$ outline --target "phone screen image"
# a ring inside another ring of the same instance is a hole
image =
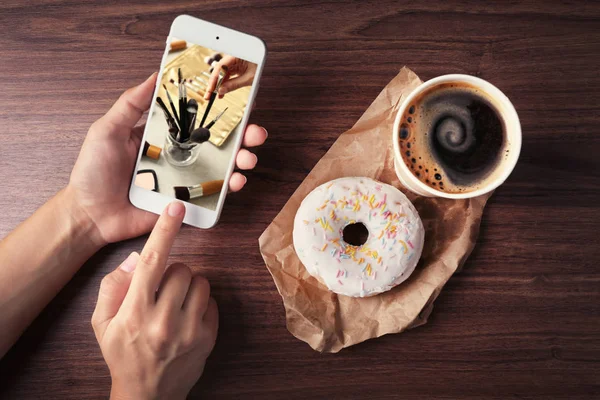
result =
[[[248,106],[252,84],[257,67],[254,63],[215,51],[209,48],[183,41],[172,37],[162,73],[158,78],[159,85],[153,109],[147,120],[142,156],[137,168],[135,185],[215,211],[231,163],[242,128],[241,122]],[[148,175],[149,170],[153,176]]]

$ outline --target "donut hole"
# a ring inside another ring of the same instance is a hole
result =
[[[342,240],[348,244],[355,246],[360,246],[366,243],[369,235],[369,231],[363,223],[358,222],[346,225],[343,229],[342,234]]]

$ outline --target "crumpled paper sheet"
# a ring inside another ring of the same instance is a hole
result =
[[[320,352],[337,352],[343,348],[390,333],[396,333],[425,324],[433,308],[433,303],[452,274],[462,267],[475,245],[483,210],[491,193],[467,200],[453,200],[418,196],[402,187],[394,171],[392,141],[392,126],[402,99],[421,83],[417,75],[405,66],[383,90],[354,126],[340,136],[308,175],[259,239],[261,254],[283,300],[288,330],[296,337]],[[330,292],[327,287],[308,274],[295,252],[292,239],[293,220],[300,203],[308,193],[324,182],[346,176],[366,176],[392,185],[403,191],[413,203],[418,211],[425,227],[425,243],[421,260],[409,279],[390,291],[368,298],[352,298]]]

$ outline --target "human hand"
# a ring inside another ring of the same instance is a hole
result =
[[[193,276],[189,268],[182,264],[173,264],[165,271],[168,255],[185,214],[185,208],[182,203],[174,202],[167,207],[159,219],[140,255],[133,253],[115,270],[102,280],[97,303],[92,319],[92,325],[103,355],[110,371],[112,382],[111,399],[184,399],[202,373],[206,359],[214,347],[218,328],[218,313],[216,302],[210,296],[209,282],[201,276]]]
[[[235,57],[229,56],[224,56],[221,60],[213,64],[213,70],[207,84],[207,88],[204,96],[207,101],[210,97],[210,95],[215,89],[217,84],[219,73],[224,65],[228,69],[224,80],[218,91],[219,98],[223,98],[225,94],[243,87],[252,85],[256,71],[257,65]]]
[[[70,181],[65,192],[72,197],[73,201],[91,220],[96,229],[94,239],[98,246],[138,236],[151,230],[157,219],[156,215],[136,208],[129,201],[128,194],[131,178],[145,126],[135,126],[143,114],[150,106],[156,81],[155,73],[142,84],[126,91],[105,115],[92,124],[90,128],[70,177]],[[265,129],[256,125],[249,125],[244,134],[244,146],[260,146],[266,140],[267,134]],[[257,162],[257,157],[247,150],[241,149],[236,158],[238,168],[246,170],[253,169]],[[231,177],[229,184],[230,190],[235,192],[241,189],[246,182],[246,177],[236,171]]]

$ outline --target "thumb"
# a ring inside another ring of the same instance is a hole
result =
[[[148,110],[152,101],[152,97],[158,73],[154,72],[147,80],[141,84],[125,91],[110,109],[98,122],[104,125],[108,125],[108,128],[115,127],[129,131],[133,128],[140,119],[145,111]]]
[[[138,252],[133,252],[127,258],[117,269],[104,277],[101,283],[97,303],[92,318],[91,322],[97,338],[100,342],[109,323],[116,315],[128,291],[139,257]]]
[[[219,72],[221,71],[222,66],[222,62],[218,62],[213,68],[213,70],[208,80],[208,81],[205,92],[204,98],[205,100],[209,100],[212,92],[215,90],[218,80],[219,76]]]

